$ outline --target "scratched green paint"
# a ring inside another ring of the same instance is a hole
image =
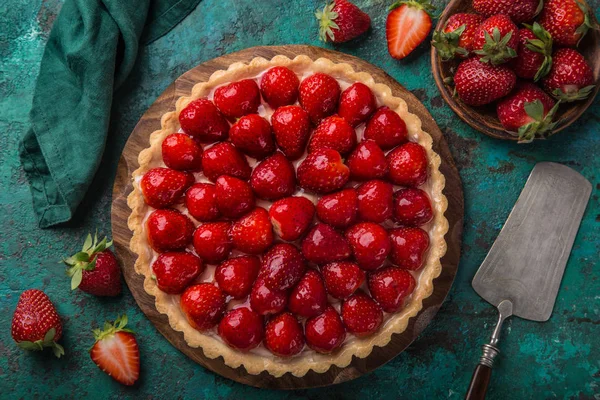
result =
[[[391,362],[366,377],[331,388],[285,392],[259,390],[229,381],[200,367],[173,348],[144,317],[127,291],[119,299],[97,299],[78,292],[69,293],[69,283],[56,259],[74,252],[86,232],[96,230],[109,233],[111,190],[118,158],[129,133],[143,112],[175,77],[197,64],[220,55],[256,45],[293,44],[318,44],[312,12],[321,1],[203,0],[197,10],[170,33],[142,51],[132,78],[115,96],[111,130],[102,166],[75,221],[58,228],[42,231],[36,228],[30,203],[29,189],[16,156],[17,142],[26,129],[33,85],[47,35],[63,0],[30,1],[4,0],[0,6],[0,239],[0,397],[76,397],[103,398],[132,397],[188,397],[218,399],[288,399],[300,397],[326,399],[401,398],[462,398],[480,352],[479,347],[490,334],[495,318],[494,310],[475,295],[469,283],[511,209],[533,165],[538,161],[558,161],[577,169],[593,183],[594,190],[569,262],[551,320],[542,324],[515,319],[508,322],[502,345],[503,353],[494,376],[488,398],[564,398],[591,399],[600,397],[600,287],[597,257],[600,252],[600,209],[598,198],[600,183],[600,99],[596,100],[588,112],[569,129],[548,141],[522,146],[484,137],[463,124],[442,101],[430,75],[428,47],[423,46],[407,60],[398,63],[386,55],[384,30],[387,1],[356,0],[373,18],[373,29],[357,42],[337,47],[341,51],[356,55],[382,68],[416,94],[431,112],[447,138],[464,182],[466,209],[463,254],[455,285],[435,320],[412,346]],[[32,287],[43,288],[54,301],[64,320],[66,357],[57,361],[49,354],[24,354],[12,344],[9,334],[10,319],[20,291]],[[88,358],[87,351],[92,342],[91,328],[126,311],[141,340],[142,376],[137,388],[124,388],[99,371]],[[600,1],[593,0],[592,9],[598,9]]]

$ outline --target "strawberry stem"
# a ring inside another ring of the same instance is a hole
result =
[[[335,1],[329,1],[324,7],[322,11],[315,12],[315,16],[319,22],[319,36],[320,40],[326,42],[329,38],[329,40],[334,41],[334,33],[332,29],[336,29],[339,30],[339,26],[333,21],[338,18],[338,13],[332,10],[335,6]]]
[[[96,261],[96,254],[103,251],[112,245],[113,241],[108,241],[106,237],[99,241],[98,239],[97,231],[92,239],[91,233],[87,236],[81,251],[62,261],[69,267],[66,272],[69,277],[71,277],[71,289],[74,290],[79,286],[82,280],[84,270],[89,271],[94,270]]]
[[[507,45],[512,37],[513,31],[508,32],[505,36],[501,36],[501,33],[498,27],[494,27],[491,35],[486,31],[484,32],[485,42],[481,50],[477,50],[473,53],[483,56],[480,61],[485,63],[490,62],[494,65],[502,64],[509,59],[517,56],[516,50]]]
[[[54,327],[46,332],[43,339],[33,342],[29,341],[25,341],[17,342],[18,347],[30,351],[41,351],[45,348],[49,347],[52,348],[54,354],[58,359],[65,353],[63,347],[59,344],[54,341],[56,330]]]
[[[528,115],[535,120],[535,121],[520,127],[518,131],[518,143],[531,143],[535,138],[542,139],[546,137],[548,133],[552,131],[557,123],[552,121],[557,110],[561,102],[559,101],[555,104],[549,112],[544,117],[544,107],[540,100],[537,99],[532,102],[527,102],[523,105],[525,110]]]
[[[407,6],[423,10],[433,18],[438,18],[432,14],[436,9],[436,7],[432,5],[429,0],[400,0],[393,3],[389,8],[389,12],[403,5],[407,5]]]
[[[465,23],[452,32],[434,31],[433,35],[433,39],[431,43],[436,49],[439,55],[443,61],[447,61],[451,59],[456,55],[464,56],[468,55],[468,50],[458,46],[460,38],[466,28]]]
[[[533,32],[537,39],[527,39],[526,47],[530,50],[544,55],[544,61],[536,73],[533,81],[537,81],[549,73],[552,65],[552,51],[553,43],[552,36],[538,23],[536,22],[532,25],[523,24]]]
[[[128,319],[127,315],[123,314],[116,319],[113,323],[106,321],[104,324],[103,329],[95,329],[92,331],[94,335],[95,343],[106,338],[112,337],[115,333],[119,332],[123,332],[134,333],[134,331],[124,327],[127,325]]]

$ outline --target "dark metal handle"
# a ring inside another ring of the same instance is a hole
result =
[[[481,400],[485,399],[488,385],[491,377],[492,368],[486,365],[478,364],[475,370],[470,383],[465,399],[468,400]]]

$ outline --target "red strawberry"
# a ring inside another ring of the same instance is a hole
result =
[[[296,101],[298,96],[299,80],[295,73],[288,68],[282,66],[278,66],[270,69],[262,76],[260,86],[263,98],[274,109],[284,106],[294,104]]]
[[[210,143],[227,139],[229,130],[229,124],[221,113],[213,103],[213,102],[205,98],[191,101],[181,112],[179,116],[179,122],[183,131],[204,143]]]
[[[543,80],[543,85],[546,91],[552,94],[556,98],[568,102],[580,100],[587,98],[592,93],[595,86],[594,81],[593,72],[590,66],[582,55],[574,49],[563,48],[558,50],[554,53],[552,67],[549,73]]]
[[[479,106],[488,104],[510,93],[514,87],[516,82],[516,74],[510,69],[503,66],[494,66],[489,63],[483,63],[476,57],[464,61],[459,65],[453,78],[457,95],[465,104],[473,106]]]
[[[385,312],[394,313],[403,307],[405,298],[412,293],[416,285],[415,280],[411,274],[407,271],[396,267],[390,267],[373,273],[369,278],[368,283],[370,292],[373,297]]]
[[[416,0],[414,1],[396,1],[390,8],[390,12],[387,17],[386,26],[386,34],[388,50],[389,54],[394,58],[399,60],[404,58],[420,45],[428,36],[432,26],[431,17],[429,13],[436,9],[426,0]]]
[[[346,337],[346,330],[338,313],[333,307],[329,306],[323,313],[307,320],[305,326],[305,332],[306,342],[309,347],[318,352],[326,354],[332,352],[341,346]]]
[[[354,4],[346,0],[328,0],[322,11],[317,11],[315,14],[320,26],[319,33],[320,40],[327,42],[340,43],[352,40],[365,32],[369,29],[371,22],[369,15],[364,12]]]
[[[329,294],[334,297],[340,299],[345,299],[352,295],[362,284],[365,280],[365,273],[356,263],[345,261],[340,262],[335,262],[325,265],[322,269],[322,273],[326,288]]]
[[[129,386],[133,385],[139,377],[140,368],[139,349],[137,341],[132,330],[125,328],[128,320],[126,315],[122,315],[111,324],[109,321],[105,323],[103,329],[94,329],[93,331],[95,342],[93,346],[90,350],[90,356],[94,363],[104,372],[120,383]]]
[[[473,7],[475,11],[486,17],[490,17],[497,14],[504,14],[510,16],[515,23],[519,23],[532,20],[541,10],[543,2],[539,0],[497,0],[493,1],[487,0],[473,0]]]
[[[299,353],[304,346],[304,338],[301,325],[295,317],[291,313],[285,312],[272,318],[267,322],[265,330],[265,338],[264,343],[266,348],[276,355],[282,357],[288,357]]]
[[[250,303],[253,310],[261,315],[277,314],[284,310],[287,304],[288,297],[286,291],[272,290],[266,286],[263,279],[258,278],[252,288],[250,296]]]
[[[413,142],[409,142],[400,146],[388,153],[387,158],[389,165],[389,179],[395,184],[405,186],[419,186],[427,180],[428,174],[428,163],[426,150],[419,144]]]
[[[552,38],[549,33],[545,30],[536,22],[531,27],[519,29],[519,40],[518,55],[511,66],[518,77],[526,79],[533,79],[536,81],[549,73],[552,63]]]
[[[405,188],[397,191],[394,195],[393,213],[395,221],[399,224],[417,226],[422,225],[430,221],[433,217],[433,213],[430,200],[426,193],[422,190],[417,188]]]
[[[355,180],[365,180],[381,178],[387,175],[389,167],[384,153],[374,140],[365,140],[360,143],[350,155],[347,160],[347,164],[350,170],[351,178]]]
[[[274,202],[269,210],[269,216],[274,229],[277,234],[282,240],[289,241],[294,241],[298,239],[305,233],[313,219],[315,212],[315,208],[313,203],[305,197],[288,197]]]
[[[338,152],[332,149],[320,149],[311,153],[302,161],[297,170],[298,179],[300,186],[307,190],[317,193],[328,193],[339,189],[345,185],[349,178],[349,170],[347,166],[343,164],[341,156]]]
[[[393,188],[391,184],[380,180],[373,180],[364,183],[357,188],[358,200],[358,212],[361,220],[380,223],[392,217],[393,201]]]
[[[585,0],[546,0],[542,11],[539,18],[540,25],[546,29],[552,37],[556,45],[561,46],[576,47],[581,39],[582,39],[590,28],[594,29],[598,29],[597,25],[592,23],[590,16],[591,11]]]
[[[202,159],[202,164],[204,175],[213,182],[221,175],[227,175],[246,180],[251,176],[251,169],[245,156],[238,151],[230,142],[222,142],[214,145],[204,151]]]
[[[378,268],[383,264],[391,249],[391,243],[386,230],[381,226],[377,224],[369,222],[362,222],[353,226],[346,231],[346,237],[352,248],[356,262],[363,270],[374,270]]]
[[[444,62],[457,56],[461,58],[466,58],[473,49],[473,41],[478,27],[484,19],[480,15],[469,13],[458,13],[453,15],[449,18],[441,31],[434,31],[432,44],[436,49],[438,54]]]
[[[323,222],[338,228],[346,228],[355,222],[358,209],[358,201],[357,194],[355,189],[349,188],[321,197],[318,202],[316,209],[319,219]]]
[[[199,257],[204,261],[211,264],[218,263],[224,260],[228,257],[230,252],[233,247],[229,232],[232,224],[228,222],[209,222],[198,226],[193,235],[193,242],[194,248]]]
[[[112,241],[107,242],[106,238],[98,242],[97,233],[93,239],[90,233],[86,239],[82,250],[74,255],[64,260],[65,264],[69,266],[67,273],[71,278],[71,290],[78,288],[87,293],[98,296],[118,296],[121,292],[121,271],[117,260],[113,253],[108,249],[112,245]]]
[[[385,106],[378,109],[367,124],[364,133],[365,139],[373,139],[381,149],[385,150],[390,149],[407,141],[407,131],[406,124],[398,114],[394,111]]]
[[[497,111],[498,117],[504,128],[508,131],[518,133],[519,138],[519,142],[524,143],[532,141],[536,137],[544,137],[545,133],[552,130],[555,124],[552,119],[558,107],[555,107],[555,101],[539,87],[531,83],[522,83],[515,92],[499,102],[497,106]]]
[[[142,178],[140,184],[141,190],[143,194],[145,202],[152,207],[157,208],[164,208],[169,206],[178,202],[187,189],[194,183],[194,177],[189,173],[178,171],[168,168],[153,168],[147,172]]]
[[[231,230],[232,241],[235,248],[245,253],[254,254],[260,254],[270,247],[273,242],[274,238],[272,227],[268,213],[263,207],[257,207],[256,208],[234,223]]]
[[[258,108],[260,104],[260,92],[257,84],[254,80],[246,79],[237,82],[233,82],[224,86],[217,88],[214,93],[214,102],[218,109],[226,116],[230,118],[239,118],[245,115],[257,113]]]
[[[299,100],[301,105],[307,112],[313,123],[317,124],[324,118],[335,113],[337,108],[341,90],[338,81],[329,75],[320,72],[309,76],[300,83]]]
[[[264,118],[256,114],[250,114],[242,117],[232,126],[229,133],[230,139],[237,149],[250,156],[259,159],[263,158],[275,151],[275,144],[269,122]]]
[[[237,218],[247,213],[255,207],[255,199],[250,185],[246,182],[240,179],[224,175],[217,179],[215,187],[215,197],[217,202],[217,206],[221,214],[229,218]]]
[[[187,190],[185,194],[185,203],[189,213],[192,216],[199,221],[204,222],[211,221],[217,219],[220,215],[217,205],[215,185],[207,183],[196,183]]]
[[[254,192],[260,198],[268,200],[275,200],[292,195],[296,188],[296,180],[295,169],[289,160],[280,152],[276,152],[275,154],[265,159],[256,166],[251,176],[250,184]]]
[[[304,257],[296,247],[290,244],[284,243],[279,244],[275,244],[263,257],[260,273],[259,277],[263,279],[266,286],[271,289],[281,291],[286,290],[294,286],[301,278],[306,268]]]
[[[327,305],[327,295],[323,281],[319,273],[314,270],[308,270],[291,292],[288,307],[291,312],[301,317],[309,318],[321,314],[325,309]]]
[[[161,291],[171,294],[181,294],[189,284],[195,280],[198,275],[202,272],[204,268],[201,260],[193,254],[188,252],[169,252],[160,254],[156,260],[152,265],[152,271],[158,287]]]
[[[348,241],[343,236],[330,226],[325,224],[319,223],[307,234],[302,243],[302,251],[307,260],[319,264],[321,264],[348,259],[352,254]]]
[[[310,119],[308,114],[305,110],[298,106],[284,106],[277,109],[271,117],[272,126],[277,144],[286,156],[291,160],[295,160],[304,154],[305,148],[310,136]]]
[[[364,84],[360,82],[356,82],[350,86],[341,93],[338,112],[339,116],[345,119],[351,126],[355,127],[361,123],[365,122],[373,113],[376,107],[376,101],[374,96],[370,89]]]
[[[64,349],[58,342],[62,335],[62,324],[59,316],[53,304],[45,293],[40,290],[34,289],[28,289],[21,294],[13,315],[11,330],[12,337],[19,347],[28,350],[43,350],[44,347],[51,347],[55,356],[60,358],[64,353]]]
[[[498,65],[506,62],[510,59],[516,57],[519,42],[518,29],[508,16],[501,14],[497,14],[483,21],[479,26],[476,32],[473,42],[473,50],[480,58],[482,62]]]
[[[163,252],[177,250],[182,250],[192,241],[192,237],[194,230],[194,225],[190,219],[185,215],[174,209],[155,210],[149,217],[147,221],[148,240],[151,247],[158,252]]]
[[[200,171],[202,167],[201,163],[203,150],[201,146],[193,139],[188,135],[180,133],[176,133],[167,136],[162,143],[162,155],[165,165],[170,168],[177,170],[185,170]]]
[[[348,331],[358,337],[365,337],[371,335],[379,329],[383,320],[383,314],[381,309],[373,299],[360,290],[343,302],[341,309],[341,315],[344,323]]]
[[[241,307],[230,311],[224,317],[219,324],[218,328],[218,332],[223,341],[233,348],[242,351],[248,351],[258,346],[262,341],[264,337],[263,318],[259,315],[246,307]]]
[[[410,270],[417,270],[421,268],[423,264],[423,258],[425,253],[429,246],[430,239],[428,233],[421,229],[414,227],[407,227],[403,228],[397,228],[393,229],[389,232],[392,245],[392,249],[390,255],[392,262],[402,268]]]
[[[215,279],[222,291],[236,299],[241,299],[249,295],[260,268],[260,261],[258,257],[248,255],[228,259],[220,264],[215,271]]]
[[[195,329],[202,331],[208,330],[218,324],[226,310],[225,297],[221,289],[210,283],[201,283],[188,287],[181,296],[180,304],[182,310],[191,326]]]
[[[344,118],[335,115],[326,118],[322,120],[313,133],[308,146],[309,154],[319,149],[333,149],[343,154],[350,152],[356,145],[356,134],[353,128]]]

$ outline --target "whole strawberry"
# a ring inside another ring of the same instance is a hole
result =
[[[314,14],[319,22],[319,38],[323,41],[329,41],[335,43],[341,43],[351,40],[367,31],[370,28],[371,20],[369,16],[352,3],[346,0],[332,0],[327,3],[322,11],[318,11]]]
[[[342,161],[341,155],[336,151],[332,149],[318,149],[307,156],[298,167],[297,171],[298,179],[300,186],[307,190],[317,193],[329,193],[341,188],[347,183],[350,173],[348,168]]]
[[[503,14],[507,15],[516,23],[526,22],[532,20],[541,10],[543,3],[541,0],[496,0],[492,1],[488,0],[473,0],[473,7],[476,12],[486,17],[490,17],[497,14]]]
[[[398,147],[387,154],[387,158],[389,165],[389,178],[392,183],[404,186],[418,186],[422,184],[427,180],[428,174],[428,163],[426,150],[422,146],[417,143],[409,142]]]
[[[351,151],[356,145],[356,134],[353,128],[344,118],[336,115],[323,119],[312,134],[308,147],[309,154],[319,149],[332,149],[337,151],[341,154],[345,154]]]
[[[405,298],[412,293],[416,284],[415,280],[411,274],[407,271],[396,267],[390,267],[376,272],[370,275],[368,282],[370,292],[373,297],[378,303],[384,311],[392,313],[397,311],[403,306]]]
[[[302,242],[302,251],[307,260],[317,264],[321,264],[348,259],[352,253],[349,243],[344,236],[328,225],[320,223],[310,230]]]
[[[251,79],[246,79],[239,81],[230,83],[224,86],[217,88],[214,93],[214,101],[216,106],[225,116],[233,119],[241,117],[248,114],[256,114],[260,105],[260,91],[256,82]]]
[[[569,48],[561,48],[556,51],[553,56],[553,64],[551,69],[547,76],[542,81],[545,90],[559,100],[566,102],[570,102],[585,99],[591,94],[595,86],[594,84],[593,71],[581,53]]]
[[[510,69],[503,66],[493,66],[488,63],[484,63],[475,57],[462,62],[458,67],[454,77],[455,88],[458,96],[465,104],[473,106],[479,106],[487,104],[505,96],[511,92],[516,82],[516,74]]]
[[[375,301],[361,290],[360,290],[343,302],[341,309],[341,315],[344,323],[348,331],[359,337],[369,336],[378,330],[383,321],[383,314],[381,309]]]
[[[204,144],[227,139],[229,130],[229,125],[226,119],[217,108],[212,101],[202,98],[190,102],[181,112],[179,116],[180,125],[183,131],[197,139]]]
[[[177,210],[170,209],[155,210],[148,218],[146,225],[148,233],[148,240],[151,247],[157,252],[161,252],[184,249],[191,241],[194,230],[194,225],[188,217]]]
[[[270,69],[262,76],[260,84],[260,89],[263,97],[270,106],[275,109],[282,106],[290,105],[296,102],[298,95],[299,80],[295,73],[288,68],[282,66],[278,66]]]
[[[260,267],[260,259],[255,256],[248,255],[231,258],[219,264],[215,271],[215,279],[222,291],[236,299],[241,299],[247,296],[250,292],[258,274]]]
[[[339,228],[345,228],[353,224],[356,220],[358,209],[358,199],[356,190],[352,188],[348,188],[328,195],[322,196],[317,203],[316,210],[319,219],[329,225]]]
[[[368,119],[375,110],[376,106],[376,101],[371,89],[361,82],[355,82],[341,93],[338,114],[348,122],[353,127],[355,127]]]
[[[280,152],[276,152],[259,163],[254,169],[251,176],[250,184],[255,194],[260,198],[270,200],[277,200],[292,195],[296,188],[296,177],[295,170],[291,162]]]
[[[146,203],[152,207],[157,208],[164,208],[179,202],[185,192],[194,182],[194,178],[192,174],[167,168],[158,167],[151,169],[145,173],[140,182],[140,187]]]
[[[519,29],[519,41],[518,54],[516,59],[514,59],[511,66],[518,77],[526,79],[532,79],[536,81],[547,75],[550,70],[552,63],[552,47],[553,43],[552,38],[549,33],[536,22],[532,25],[526,25],[526,28]]]
[[[241,351],[247,351],[258,346],[262,341],[264,337],[263,318],[255,312],[246,307],[241,307],[230,311],[225,316],[221,321],[218,327],[218,332],[221,337],[229,346]]]
[[[256,114],[250,114],[242,117],[231,127],[229,132],[230,140],[237,149],[250,156],[258,159],[262,159],[275,151],[275,144],[270,124],[266,119]]]
[[[272,126],[277,144],[286,157],[291,160],[295,160],[304,154],[306,146],[310,136],[311,121],[308,114],[303,108],[293,105],[291,106],[284,106],[276,109],[271,118]]]
[[[375,141],[367,139],[362,141],[349,156],[347,160],[347,164],[349,168],[351,177],[354,180],[367,180],[379,178],[383,178],[388,172],[389,166],[385,154]]]
[[[245,215],[237,221],[233,223],[231,230],[232,243],[235,248],[245,253],[252,254],[260,254],[270,247],[273,242],[274,238],[272,226],[269,217],[268,213],[263,207],[255,207],[252,211]]]
[[[308,318],[318,315],[324,311],[327,306],[327,293],[321,275],[315,270],[310,269],[305,274],[291,292],[288,305],[290,311],[298,316]]]
[[[224,314],[226,307],[224,294],[218,287],[210,283],[201,283],[188,287],[181,296],[180,302],[181,308],[189,323],[192,327],[200,331],[208,330],[218,324]]]
[[[290,312],[285,312],[271,318],[267,323],[265,329],[265,336],[264,343],[266,348],[276,355],[282,357],[290,357],[300,352],[304,346],[305,343],[302,326],[294,316]]]
[[[294,286],[304,274],[306,268],[304,256],[295,246],[285,243],[280,243],[273,246],[263,257],[259,277],[269,289],[276,291],[281,291],[286,290]]]
[[[315,212],[315,207],[313,203],[305,197],[288,197],[279,200],[273,203],[269,210],[269,216],[274,230],[281,239],[287,241],[294,241],[300,238],[308,229],[313,219]]]
[[[255,207],[255,200],[253,192],[250,186],[246,181],[226,175],[222,175],[217,179],[215,187],[215,196],[217,203],[217,207],[222,215],[229,218],[238,218],[250,211]]]
[[[585,0],[546,0],[542,11],[539,18],[539,24],[548,31],[557,45],[562,46],[575,47],[584,36],[590,28],[594,29],[598,29],[597,25],[592,24],[590,17],[590,9]]]
[[[245,156],[229,142],[220,142],[205,150],[202,157],[202,168],[205,176],[212,181],[215,182],[220,175],[227,175],[246,180],[250,177],[252,170]]]
[[[101,296],[118,296],[121,292],[121,271],[117,260],[113,253],[107,248],[112,245],[112,241],[108,241],[104,237],[99,243],[97,234],[93,237],[89,234],[84,243],[82,251],[64,260],[64,263],[69,266],[67,273],[71,278],[71,289],[73,290],[77,288],[92,295]]]
[[[435,31],[433,35],[432,45],[436,48],[438,53],[442,60],[447,61],[457,56],[465,59],[473,49],[473,43],[478,27],[483,19],[480,15],[469,13],[459,13],[451,16],[447,21],[444,27],[441,31]]]
[[[18,346],[24,349],[37,351],[47,347],[51,347],[55,356],[60,358],[64,353],[64,348],[56,342],[62,337],[62,325],[58,314],[54,306],[46,294],[40,290],[34,289],[28,289],[23,292],[19,298],[12,320],[11,331],[12,338],[16,342]]]
[[[300,85],[299,99],[301,106],[305,109],[313,123],[318,124],[322,119],[335,113],[336,112],[341,91],[340,85],[336,79],[327,74],[318,72],[305,78]]]
[[[165,293],[174,294],[181,294],[189,284],[203,271],[204,267],[201,260],[193,254],[188,252],[169,252],[160,254],[152,266],[153,277],[156,281],[158,288]]]
[[[408,134],[406,124],[398,114],[386,106],[381,106],[375,113],[368,122],[365,129],[364,134],[365,139],[373,139],[379,147],[384,150],[390,149],[407,141],[407,136]]]
[[[163,161],[167,167],[177,170],[184,170],[199,171],[202,167],[201,162],[203,150],[200,144],[198,143],[188,135],[181,133],[175,133],[167,136],[163,141],[161,145]]]
[[[491,17],[483,21],[479,26],[476,32],[473,42],[473,50],[480,58],[482,62],[488,62],[495,66],[504,63],[517,56],[517,52],[519,40],[517,27],[507,15],[499,14]]]
[[[307,320],[305,326],[305,333],[307,345],[317,352],[326,354],[330,353],[342,345],[346,336],[346,330],[338,313],[333,307],[329,306],[324,312]]]

